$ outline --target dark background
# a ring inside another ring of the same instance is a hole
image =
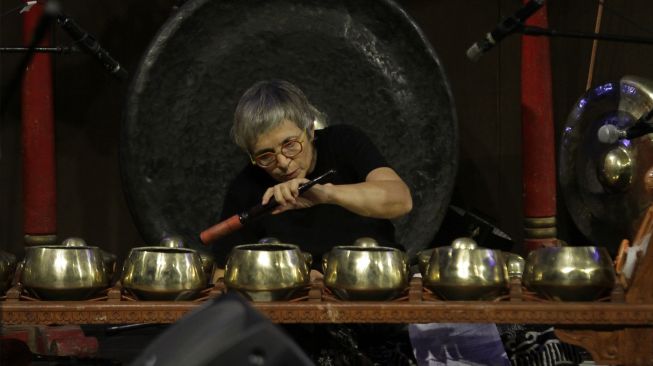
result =
[[[465,57],[465,50],[495,26],[499,19],[514,12],[521,4],[516,0],[404,0],[399,2],[422,29],[437,52],[450,81],[459,121],[460,151],[459,169],[452,204],[485,217],[519,243],[523,237],[522,224],[520,80],[520,37],[514,34],[474,64]],[[118,159],[119,130],[128,83],[115,80],[93,59],[84,54],[53,56],[57,178],[57,230],[60,239],[72,236],[82,237],[92,244],[123,257],[131,247],[152,243],[144,243],[132,220],[122,191]],[[129,1],[125,0],[61,1],[63,9],[98,40],[133,75],[144,52],[157,30],[171,13],[176,2],[172,0]],[[22,194],[19,95],[14,95],[8,109],[2,113],[0,128],[0,249],[22,256]],[[585,92],[592,41],[556,38],[551,40],[554,118],[557,138],[574,103]],[[599,41],[593,85],[632,74],[653,80],[653,46]],[[653,2],[649,0],[614,1],[606,1],[601,31],[607,33],[653,37]],[[547,2],[550,26],[559,30],[593,32],[598,0],[552,0]],[[22,19],[15,9],[23,3],[18,0],[1,0],[0,47],[20,46],[22,37]],[[558,235],[572,244],[585,244],[587,239],[578,233],[562,202],[558,199]],[[15,73],[20,55],[0,54],[0,71],[2,92]],[[56,27],[53,45],[69,45],[71,40]]]

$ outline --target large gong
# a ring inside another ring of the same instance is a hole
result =
[[[285,79],[298,85],[315,105],[327,115],[327,124],[351,123],[366,131],[412,190],[414,210],[396,223],[398,240],[412,254],[430,244],[441,222],[452,192],[457,165],[457,124],[450,90],[439,60],[419,29],[400,7],[388,0],[198,0],[185,3],[162,27],[150,45],[133,80],[127,102],[121,146],[121,167],[126,194],[133,217],[147,244],[157,243],[164,235],[182,235],[194,248],[201,248],[197,233],[218,221],[227,184],[247,162],[247,157],[230,141],[229,132],[236,103],[244,90],[258,80],[276,78]]]

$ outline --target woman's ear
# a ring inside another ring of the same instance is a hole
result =
[[[309,127],[307,130],[307,134],[308,134],[310,140],[313,141],[315,137],[315,123],[317,122],[313,122]]]

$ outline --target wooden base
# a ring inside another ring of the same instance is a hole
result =
[[[464,301],[425,301],[420,303],[402,302],[329,302],[300,301],[296,302],[279,302],[251,303],[256,308],[276,323],[423,323],[440,322],[524,324],[577,325],[585,327],[589,325],[611,325],[653,328],[653,304],[634,305],[603,303],[552,303]],[[36,302],[6,302],[0,304],[2,325],[35,324],[120,324],[143,323],[173,323],[201,304],[197,302],[162,302],[126,301],[117,303],[105,302],[42,301]]]
[[[276,323],[429,323],[433,322],[546,324],[556,326],[556,332],[562,341],[586,348],[598,363],[634,365],[653,365],[653,303],[628,304],[617,297],[605,302],[555,302],[535,298],[516,283],[511,283],[511,294],[492,301],[442,301],[424,289],[420,278],[413,278],[405,296],[393,301],[373,302],[351,302],[339,300],[332,296],[320,280],[316,280],[297,298],[290,301],[270,302],[253,302],[252,306]],[[222,295],[226,290],[220,283],[208,290],[197,301],[163,302],[139,301],[127,295],[117,286],[108,290],[106,295],[97,299],[85,301],[40,301],[26,297],[20,288],[13,287],[4,301],[0,301],[0,321],[1,325],[96,324],[173,323],[203,303]]]

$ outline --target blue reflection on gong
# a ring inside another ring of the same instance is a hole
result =
[[[595,94],[598,96],[602,96],[606,94],[611,92],[614,88],[614,87],[613,83],[605,83],[607,84],[601,85],[599,86],[594,89]]]
[[[633,86],[629,84],[622,84],[621,87],[621,92],[626,94],[629,95],[636,95],[637,93],[637,89]]]

